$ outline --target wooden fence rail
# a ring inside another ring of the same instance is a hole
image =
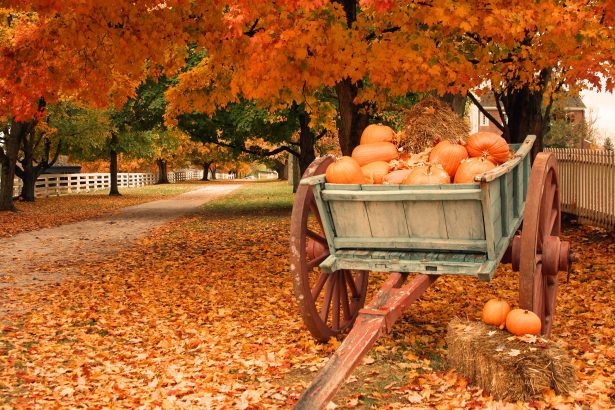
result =
[[[77,174],[49,174],[41,175],[38,179],[35,186],[35,191],[36,197],[45,197],[66,194],[92,191],[106,189],[110,188],[110,175],[107,173],[81,173]],[[155,173],[118,173],[118,187],[136,187],[155,184],[159,176]],[[203,175],[203,171],[195,170],[184,170],[168,173],[169,182],[177,182],[201,179]],[[22,185],[21,180],[16,178],[14,182],[14,196],[20,195]],[[227,174],[220,174],[220,178],[224,178]]]
[[[554,153],[558,161],[559,165],[561,202],[563,211],[578,216],[579,222],[601,226],[608,229],[615,229],[615,152],[580,149],[549,148],[545,150]]]

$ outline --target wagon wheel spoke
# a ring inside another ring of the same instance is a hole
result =
[[[545,301],[543,296],[545,291],[545,279],[542,273],[542,263],[537,263],[536,267],[534,285],[533,306],[533,310],[540,318],[542,323],[546,322],[545,321]]]
[[[348,293],[346,277],[345,273],[340,274],[340,283],[342,308],[344,320],[344,322],[348,322],[351,318],[351,313],[349,300]]]
[[[312,260],[307,263],[308,270],[312,270],[323,262],[329,255],[329,254],[328,250],[327,250],[319,256]]]
[[[323,288],[329,277],[329,274],[322,272],[321,273],[319,277],[311,291],[312,297],[315,299],[317,299],[322,291]]]
[[[333,279],[333,275],[330,275],[326,285],[326,289],[323,301],[321,308],[320,317],[326,324],[329,313],[334,290],[335,290],[335,280]]]
[[[306,233],[308,237],[324,245],[328,245],[327,244],[326,238],[308,228]]]
[[[344,276],[352,295],[352,298],[355,299],[359,297],[359,291],[358,293],[357,287],[351,272],[346,270],[347,271],[343,271]]]
[[[335,284],[333,301],[332,322],[332,329],[340,329],[340,300],[342,283],[342,279],[340,274],[335,274]]]

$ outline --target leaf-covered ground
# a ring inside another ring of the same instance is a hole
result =
[[[97,191],[90,193],[43,198],[37,198],[35,202],[15,202],[18,212],[0,212],[0,238],[11,236],[22,232],[63,225],[69,223],[98,217],[111,214],[121,208],[183,193],[196,188],[196,184],[184,183],[167,185],[155,185],[136,188],[121,188],[122,197],[109,197],[107,191]]]
[[[288,237],[291,197],[285,183],[248,185],[226,199],[208,205],[203,214],[183,219],[157,230],[133,248],[118,255],[114,260],[80,265],[81,277],[44,290],[12,290],[0,300],[0,353],[0,405],[12,408],[90,407],[139,408],[290,408],[338,343],[334,340],[325,345],[316,344],[303,326],[296,309],[288,271]],[[572,356],[579,380],[578,392],[564,397],[546,391],[543,401],[528,403],[498,403],[446,367],[445,327],[453,316],[476,318],[484,302],[495,295],[515,302],[517,278],[504,264],[493,281],[484,284],[469,278],[449,277],[439,280],[406,313],[391,334],[381,339],[334,400],[337,407],[384,408],[612,408],[614,362],[613,281],[615,237],[600,230],[584,227],[565,231],[582,258],[567,284],[562,273],[557,317],[553,337]]]

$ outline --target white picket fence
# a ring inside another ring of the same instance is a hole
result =
[[[600,226],[609,229],[615,229],[615,151],[602,151],[583,149],[575,149],[549,148],[545,150],[554,153],[558,160],[560,180],[560,192],[563,211],[576,215],[580,222]]]
[[[80,173],[78,174],[45,174],[40,176],[36,182],[35,193],[37,197],[44,197],[75,193],[84,192],[88,192],[110,188],[110,173]],[[118,173],[118,187],[137,187],[155,184],[159,176],[155,173]],[[171,183],[192,180],[197,180],[202,178],[203,174],[203,170],[182,170],[168,173],[168,178]],[[14,195],[18,196],[21,190],[22,183],[20,179],[16,178],[14,182]],[[219,174],[222,180],[227,174]]]

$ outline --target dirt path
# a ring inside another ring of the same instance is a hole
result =
[[[19,234],[0,243],[0,289],[34,284],[55,283],[61,281],[65,274],[78,273],[79,262],[96,260],[118,252],[146,234],[153,228],[163,225],[178,217],[194,212],[204,203],[233,191],[241,185],[210,185],[172,198],[150,202],[122,209],[117,215]],[[53,273],[51,266],[66,262],[67,267],[74,265],[76,270],[62,269],[63,274]]]

